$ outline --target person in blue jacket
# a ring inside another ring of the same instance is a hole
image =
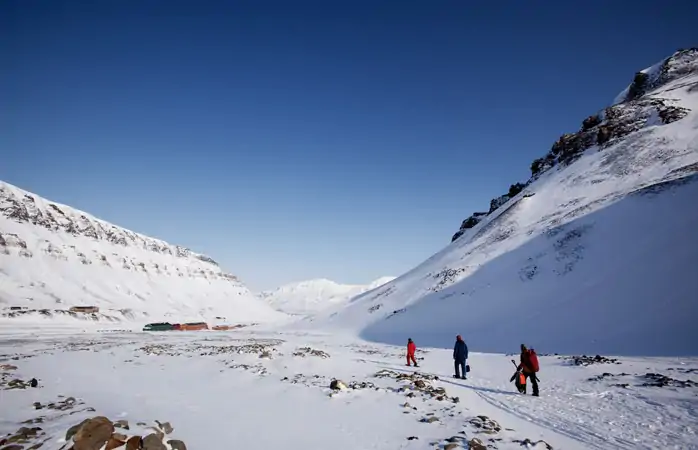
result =
[[[455,373],[454,377],[457,378],[467,379],[466,370],[466,361],[468,357],[468,348],[466,344],[462,339],[461,335],[458,335],[455,342],[453,354],[455,370]],[[462,372],[462,376],[460,375]]]

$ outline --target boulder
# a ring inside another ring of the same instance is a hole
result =
[[[474,438],[469,441],[469,448],[472,450],[485,450],[488,448],[487,447],[481,440],[477,438]]]
[[[142,450],[168,450],[162,441],[162,437],[154,433],[143,438],[142,445]]]
[[[142,438],[139,436],[132,436],[132,437],[128,439],[126,445],[126,449],[124,450],[138,450],[142,448]]]
[[[121,419],[114,422],[114,426],[117,428],[122,428],[120,429],[128,430],[130,429],[128,421],[126,420]]]
[[[73,450],[99,450],[111,437],[114,430],[114,425],[109,419],[103,416],[99,416],[88,420],[81,425],[73,437],[74,441]]]
[[[345,383],[340,380],[334,379],[333,379],[330,384],[330,389],[337,391],[339,390],[343,390],[347,388]]]
[[[180,440],[168,440],[167,443],[171,446],[172,450],[187,450],[187,448],[184,442]]]

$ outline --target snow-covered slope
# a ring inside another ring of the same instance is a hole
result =
[[[70,317],[66,310],[74,306],[97,306],[101,310],[94,317],[104,319],[196,320],[223,317],[230,322],[263,321],[284,317],[254,296],[235,276],[223,272],[213,259],[186,249],[115,226],[76,209],[50,201],[6,183],[0,181],[0,313],[5,317]],[[80,314],[71,314],[77,317],[93,317]]]
[[[509,194],[493,199],[489,213],[477,213],[465,221],[450,245],[417,267],[379,289],[354,298],[346,307],[331,308],[313,321],[316,326],[357,331],[369,339],[403,345],[408,336],[418,339],[421,345],[450,346],[456,333],[462,333],[473,349],[496,352],[515,352],[522,341],[542,352],[580,352],[655,355],[698,354],[698,202],[698,49],[678,52],[649,71],[652,79],[636,77],[634,87],[626,89],[616,104],[585,120],[579,131],[561,136],[546,156],[533,162],[530,181],[511,186]]]
[[[310,315],[334,305],[343,304],[353,297],[365,292],[375,289],[392,280],[396,277],[385,276],[378,279],[366,285],[355,285],[341,284],[325,279],[318,279],[286,284],[274,290],[261,292],[260,297],[266,301],[276,309],[283,312],[296,315]]]

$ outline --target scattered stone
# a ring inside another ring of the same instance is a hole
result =
[[[157,434],[153,433],[143,438],[142,443],[142,450],[167,450],[167,448],[162,441],[162,437],[158,436]]]
[[[74,397],[68,397],[64,399],[57,402],[51,402],[44,406],[45,408],[54,410],[65,411],[72,409],[76,406],[82,405],[85,403],[81,401],[78,402]],[[87,408],[85,410],[94,411],[94,408]]]
[[[485,450],[488,448],[487,447],[481,440],[477,438],[474,438],[469,441],[469,449],[472,450]]]
[[[461,442],[465,440],[465,437],[456,435],[446,439],[446,442],[454,443]]]
[[[79,428],[73,437],[74,444],[73,447],[74,450],[98,450],[110,439],[114,429],[113,423],[107,418],[103,416],[98,416],[91,419],[87,419]]]
[[[482,432],[490,434],[494,434],[501,431],[501,426],[494,420],[488,417],[483,415],[479,415],[471,419],[469,423]]]
[[[228,367],[232,369],[255,370],[256,370],[258,375],[264,375],[269,374],[267,370],[263,365],[259,364],[254,365],[242,364],[232,364],[228,366]]]
[[[416,440],[420,439],[416,436],[409,436],[411,437],[407,437],[407,440]]]
[[[115,432],[112,434],[112,438],[123,442],[125,443],[126,442],[128,438],[127,435],[121,433]]]
[[[349,383],[348,387],[354,390],[361,389],[373,389],[377,390],[380,389],[373,384],[374,383],[364,381],[360,382],[353,381]]]
[[[334,379],[333,379],[330,384],[330,389],[337,391],[339,390],[343,390],[347,388],[346,384],[340,380]]]
[[[23,450],[24,447],[20,445],[13,444],[11,445],[2,447],[2,449],[0,450]]]
[[[438,418],[434,416],[429,416],[431,417],[423,418],[420,421],[424,423],[433,423],[439,421],[439,418]]]
[[[592,377],[587,380],[590,381],[601,381],[605,379],[606,378],[618,377],[622,376],[626,376],[630,375],[626,373],[615,374],[607,373],[603,373],[603,374]]]
[[[537,447],[539,443],[540,444],[543,444],[547,450],[553,450],[553,447],[545,441],[541,440],[534,442],[527,438],[523,440],[513,440],[513,442],[518,443],[522,446],[526,447],[527,448]]]
[[[158,425],[161,430],[166,434],[170,434],[173,432],[173,428],[169,422],[160,423],[159,421],[155,421]]]
[[[314,356],[324,358],[330,358],[330,355],[324,351],[313,349],[309,347],[303,347],[298,349],[291,355],[301,357],[310,356]]]
[[[154,432],[150,434],[154,434],[161,440],[163,440],[165,436],[165,434],[159,429],[154,427],[150,427],[148,428]]]
[[[133,436],[127,440],[126,446],[126,450],[138,450],[142,448],[143,440],[140,436]]]
[[[33,389],[34,388],[38,386],[38,381],[34,378],[33,377],[30,381],[30,385]]]
[[[16,370],[17,368],[17,366],[9,364],[0,364],[0,370],[5,371]]]
[[[171,446],[172,450],[187,450],[187,448],[184,442],[180,440],[168,440],[167,443]]]
[[[13,379],[6,383],[6,390],[19,389],[25,389],[31,385],[31,381],[24,381],[20,379]]]
[[[260,352],[259,358],[264,358],[271,359],[272,357],[271,352],[266,350],[261,353]]]
[[[15,433],[11,435],[7,438],[0,442],[8,443],[25,444],[29,443],[33,438],[37,437],[41,433],[43,435],[42,429],[39,427],[34,427],[30,428],[26,427],[20,427]]]
[[[586,366],[596,364],[622,364],[617,359],[613,358],[609,358],[598,355],[592,357],[585,355],[579,356],[560,357],[561,359],[570,361],[572,365],[582,366]]]
[[[69,428],[66,432],[65,439],[66,441],[70,441],[72,438],[77,432],[89,419],[86,419],[81,422]]]
[[[118,439],[113,436],[107,441],[106,447],[105,445],[104,450],[112,450],[120,447],[125,445],[126,443],[126,439],[122,440]]]
[[[38,418],[29,419],[22,422],[20,423],[25,424],[36,424],[45,422],[43,417],[36,417]]]
[[[640,385],[646,387],[668,387],[666,386],[682,388],[698,387],[698,383],[691,380],[684,381],[675,379],[658,373],[647,373],[640,378],[648,380]]]
[[[460,447],[460,445],[456,443],[450,443],[443,446],[444,450],[452,450],[456,449]]]
[[[677,371],[686,374],[698,373],[698,368],[669,368],[666,370],[671,371]]]
[[[126,430],[130,430],[129,424],[127,420],[122,419],[114,422],[114,426],[117,428],[125,429]]]

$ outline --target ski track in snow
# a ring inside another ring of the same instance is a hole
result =
[[[439,401],[418,391],[397,390],[406,383],[373,376],[381,369],[410,375],[416,369],[405,367],[404,348],[365,342],[349,336],[304,333],[282,333],[266,330],[229,332],[97,333],[95,329],[19,329],[7,326],[0,328],[0,364],[15,364],[17,371],[0,373],[23,379],[37,377],[41,387],[27,390],[0,390],[1,415],[0,436],[16,431],[21,422],[46,412],[33,410],[32,403],[54,401],[57,395],[73,396],[97,411],[47,419],[41,426],[54,435],[44,448],[59,449],[64,430],[87,417],[103,414],[113,419],[172,421],[178,437],[190,448],[273,446],[289,449],[302,448],[442,449],[451,436],[477,437],[501,450],[523,448],[516,440],[543,440],[557,449],[609,449],[698,448],[696,429],[698,387],[640,387],[640,376],[653,371],[681,380],[698,381],[698,358],[620,358],[621,364],[574,366],[555,356],[541,356],[541,398],[518,395],[508,381],[513,371],[512,356],[471,353],[469,380],[453,380],[451,350],[418,348],[419,372],[440,377],[432,386],[446,388],[447,400]],[[347,383],[367,381],[379,387],[342,391],[330,398],[329,382],[335,377]],[[468,423],[471,418],[482,414],[498,422],[503,430],[489,436]],[[260,358],[261,348],[229,352],[229,346],[244,346],[261,343],[271,354],[271,359]],[[304,346],[324,351],[329,357],[292,355]],[[604,373],[629,375],[595,381],[588,380]],[[435,423],[419,423],[433,414],[440,419]],[[628,387],[613,386],[618,382],[629,383]],[[458,404],[448,400],[458,396]]]

